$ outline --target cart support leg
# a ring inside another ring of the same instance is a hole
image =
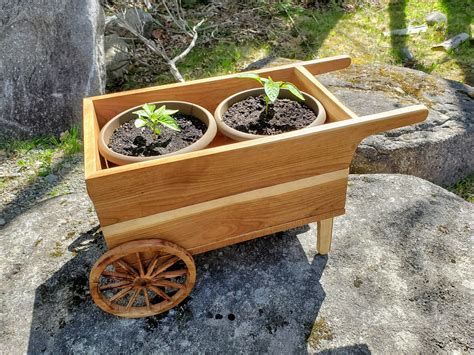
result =
[[[331,245],[333,226],[333,217],[328,219],[322,220],[317,222],[317,249],[320,254],[324,255],[329,253]]]

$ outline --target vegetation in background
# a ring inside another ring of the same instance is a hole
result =
[[[356,63],[384,63],[407,66],[474,85],[474,49],[469,40],[450,53],[434,51],[430,47],[462,32],[470,33],[474,16],[474,2],[470,0],[393,0],[339,1],[255,0],[246,2],[226,2],[226,7],[214,9],[212,1],[193,1],[187,8],[189,16],[201,17],[204,11],[209,13],[196,47],[178,66],[184,77],[189,80],[240,71],[252,62],[270,55],[303,60],[342,54],[349,54]],[[172,76],[158,66],[153,67],[153,73],[138,64],[132,66],[124,79],[109,86],[109,90],[114,91],[173,82]],[[383,36],[384,31],[424,24],[426,15],[433,11],[443,12],[448,18],[448,24],[428,28],[427,32],[408,36]],[[404,50],[408,50],[414,55],[414,60],[407,60]]]
[[[61,151],[67,155],[72,155],[80,152],[82,148],[79,126],[74,124],[71,129],[62,133],[59,138],[52,136],[41,137],[32,139],[22,140],[18,140],[16,139],[0,142],[0,149],[10,155],[23,154],[35,149],[56,151],[55,150]]]
[[[465,178],[449,188],[447,189],[454,193],[466,200],[472,203],[474,203],[474,173],[472,173],[472,174]]]

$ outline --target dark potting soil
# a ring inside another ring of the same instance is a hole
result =
[[[118,153],[129,156],[145,157],[162,155],[180,150],[192,144],[202,137],[207,129],[207,126],[200,120],[192,116],[176,113],[174,117],[182,131],[175,131],[160,125],[161,132],[159,136],[155,135],[148,127],[137,128],[134,124],[135,119],[125,123],[117,128],[113,133],[108,144],[109,148]]]
[[[307,127],[310,124],[317,118],[317,114],[305,104],[289,99],[277,99],[274,103],[269,105],[268,114],[265,111],[265,102],[262,94],[259,96],[251,96],[232,105],[223,115],[223,121],[229,126],[233,128],[246,133],[262,135],[272,135],[291,131]]]

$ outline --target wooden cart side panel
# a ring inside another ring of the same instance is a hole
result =
[[[387,130],[423,121],[427,116],[428,111],[424,106],[419,105],[339,122],[248,142],[243,142],[162,159],[101,171],[87,180],[88,191],[94,203],[101,225],[105,226],[231,195],[348,168],[357,145],[363,138],[377,132]]]
[[[272,140],[267,144],[238,144],[239,148],[226,150],[197,156],[192,159],[178,160],[158,165],[153,165],[140,169],[123,170],[119,173],[95,177],[87,180],[88,192],[94,203],[101,225],[105,226],[219,198],[274,185],[348,168],[354,151],[359,141],[356,137],[341,137],[341,132],[331,131],[322,134],[309,134],[293,138]]]
[[[282,191],[276,187],[272,187],[273,191],[261,194],[254,192],[255,197],[250,199],[246,196],[236,196],[232,199],[227,199],[225,207],[216,200],[215,207],[211,204],[203,209],[199,208],[194,211],[191,205],[184,214],[180,211],[165,213],[164,219],[159,215],[154,216],[155,220],[151,219],[137,219],[102,228],[109,249],[128,241],[138,239],[144,239],[156,237],[171,241],[189,250],[202,251],[208,246],[218,244],[224,247],[226,239],[231,244],[239,242],[238,237],[243,236],[272,227],[311,217],[317,219],[321,216],[344,209],[346,194],[348,170],[347,170],[328,180],[314,181],[307,186],[297,189],[286,186],[282,187],[286,192]]]
[[[221,76],[182,83],[166,85],[95,97],[92,98],[95,108],[99,125],[100,128],[109,120],[118,114],[129,108],[151,101],[165,100],[174,100],[189,101],[202,106],[213,112],[219,103],[227,97],[237,92],[251,88],[258,87],[258,83],[248,80],[237,78],[238,74],[230,74],[232,75]],[[274,80],[294,81],[295,79],[293,68],[297,65],[304,65],[310,73],[315,74],[332,71],[348,67],[351,62],[350,57],[346,56],[338,56],[293,64],[283,66],[252,71],[264,75],[271,75]]]

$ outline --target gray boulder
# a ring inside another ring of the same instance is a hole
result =
[[[121,77],[126,70],[129,63],[129,49],[127,43],[116,34],[104,36],[104,50],[106,71],[108,77],[113,79]]]
[[[315,226],[311,225],[199,255],[195,258],[198,277],[197,283],[189,298],[180,306],[163,315],[142,319],[121,319],[100,311],[92,302],[88,290],[88,273],[99,256],[106,250],[88,196],[80,193],[50,199],[20,215],[0,230],[0,275],[1,311],[0,353],[113,353],[126,351],[132,353],[212,353],[224,351],[230,353],[302,353],[317,351],[344,353],[405,353],[472,352],[474,345],[472,298],[473,205],[437,186],[418,178],[400,175],[364,175],[350,177],[346,216],[336,217],[332,252],[326,257],[315,255]]]
[[[348,69],[318,76],[317,78],[325,85],[344,103],[359,115],[372,114],[418,103],[425,104],[430,110],[428,118],[425,122],[412,126],[406,127],[375,135],[364,140],[359,146],[352,162],[351,171],[357,173],[400,173],[418,176],[440,185],[450,185],[465,177],[474,170],[474,101],[469,96],[469,87],[458,82],[443,79],[416,70],[386,65],[354,65]]]
[[[445,23],[447,23],[447,16],[444,14],[440,12],[435,11],[430,13],[426,16],[426,23],[429,25],[439,25]]]
[[[147,12],[142,9],[138,8],[128,8],[124,10],[124,11],[112,16],[107,17],[106,22],[106,32],[109,34],[116,34],[120,36],[125,37],[130,36],[130,33],[123,27],[118,19],[119,18],[125,21],[133,28],[138,30],[138,32],[143,33],[146,37],[150,37],[155,22],[152,16]]]
[[[0,85],[0,138],[11,137],[22,138],[48,134],[59,134],[69,128],[75,122],[80,122],[82,113],[82,101],[83,97],[102,93],[104,88],[103,53],[103,14],[98,0],[71,1],[65,0],[53,0],[38,2],[19,0],[3,0],[0,4]]]

